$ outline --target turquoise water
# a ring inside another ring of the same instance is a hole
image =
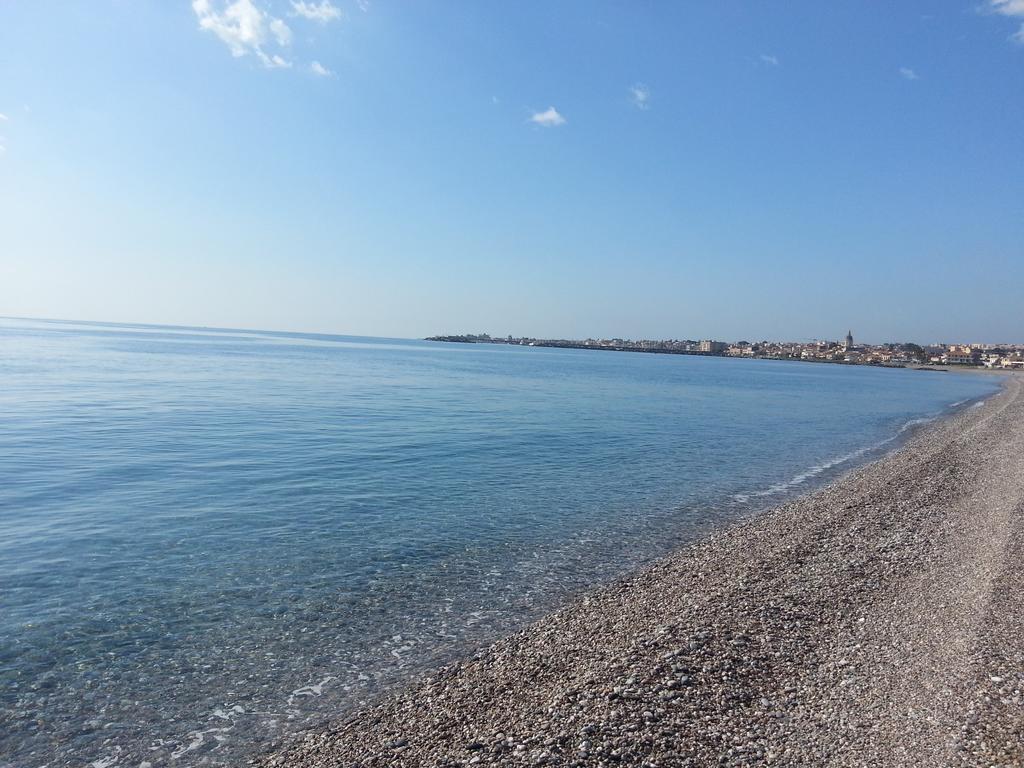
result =
[[[0,766],[232,765],[248,753],[520,625],[588,585],[614,577],[713,527],[819,483],[892,447],[914,425],[994,391],[998,383],[986,377],[815,364],[180,328],[0,320]]]

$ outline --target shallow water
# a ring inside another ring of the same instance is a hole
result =
[[[251,752],[516,627],[591,584],[614,577],[721,523],[822,482],[896,444],[909,427],[996,390],[994,378],[833,365],[180,328],[0,320],[0,766],[231,765]]]

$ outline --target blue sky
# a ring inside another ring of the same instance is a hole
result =
[[[0,13],[0,314],[405,336],[468,331],[575,337],[838,338],[850,327],[863,339],[1024,341],[1024,0],[920,2],[392,2],[388,0],[103,0],[51,2],[4,0]]]

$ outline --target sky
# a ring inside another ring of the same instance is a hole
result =
[[[551,337],[774,339],[840,338],[851,327],[859,341],[1024,341],[1024,0],[662,2],[359,0],[0,0],[0,315],[411,337],[470,332]]]

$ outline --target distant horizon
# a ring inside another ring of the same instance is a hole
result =
[[[830,342],[842,343],[846,332],[836,337],[814,336],[792,338],[749,336],[738,337],[673,335],[665,336],[584,336],[576,337],[552,335],[542,336],[494,333],[487,331],[470,331],[451,333],[431,333],[413,336],[392,336],[368,333],[349,333],[337,331],[311,330],[297,330],[281,328],[206,325],[191,323],[160,323],[141,321],[107,320],[0,315],[0,320],[28,321],[32,322],[149,328],[161,328],[181,330],[279,334],[306,336],[381,339],[397,341],[420,341],[439,336],[474,336],[486,334],[492,338],[503,339],[510,337],[543,340],[575,341],[620,339],[626,341],[711,340],[733,344],[745,341],[752,344],[764,342],[775,343],[796,343]],[[884,341],[864,340],[857,336],[855,329],[847,329],[853,331],[854,343],[875,346],[889,344],[916,344],[923,347],[957,345],[1024,346],[1024,342],[1003,339],[998,341],[990,340],[957,338],[928,341],[892,338]]]

